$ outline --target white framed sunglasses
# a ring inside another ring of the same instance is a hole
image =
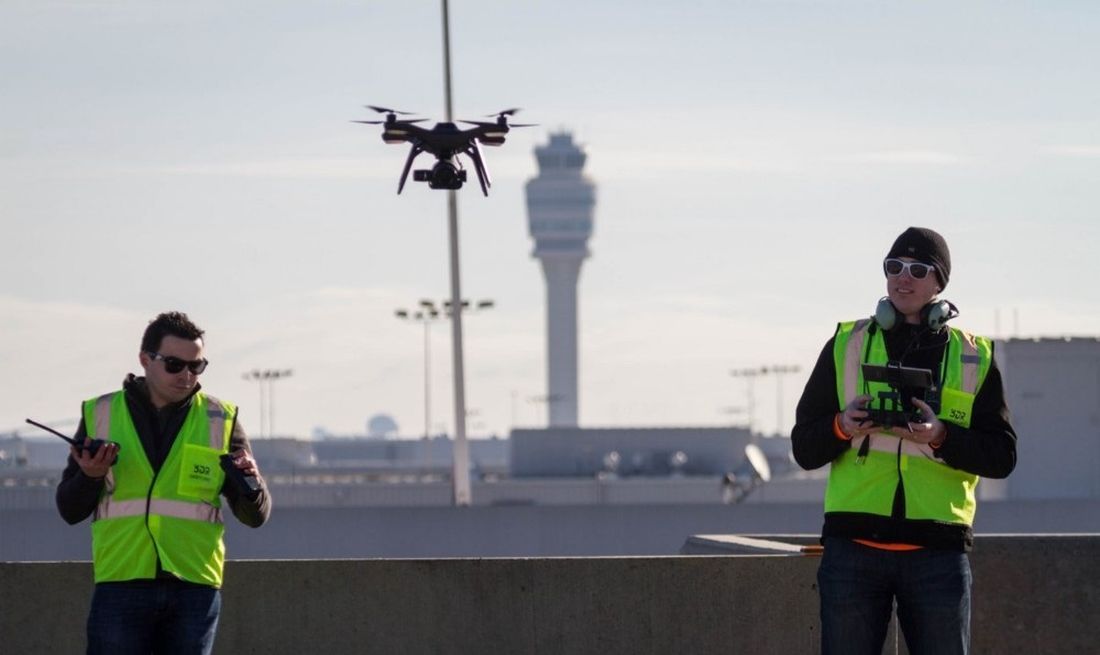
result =
[[[923,279],[936,269],[934,266],[920,262],[906,262],[902,260],[894,258],[888,258],[883,261],[883,266],[885,274],[890,277],[896,277],[907,271],[913,279]]]

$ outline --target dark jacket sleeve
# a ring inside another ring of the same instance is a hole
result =
[[[796,421],[791,433],[793,457],[804,470],[818,469],[834,460],[850,447],[850,441],[839,440],[832,431],[833,421],[838,411],[836,372],[833,354],[835,336],[826,343],[810,376],[796,409]]]
[[[76,524],[84,520],[94,512],[105,483],[103,478],[98,479],[90,478],[84,474],[70,453],[67,464],[57,488],[55,498],[58,510],[63,519],[70,524]],[[86,427],[82,419],[73,438],[82,441],[87,437]]]
[[[223,485],[222,493],[227,500],[234,515],[242,524],[255,528],[264,524],[270,516],[271,508],[271,495],[261,472],[259,478],[262,488],[255,498],[250,500],[239,492],[233,484],[227,483]],[[231,437],[230,448],[231,452],[242,449],[252,454],[249,440],[239,422],[235,419]]]
[[[987,478],[1006,478],[1013,470],[1016,463],[1016,434],[1010,422],[1010,414],[1005,402],[1002,378],[994,359],[981,387],[976,395],[973,408],[973,416],[969,429],[946,422],[947,435],[943,444],[936,453],[947,464],[955,468]]]

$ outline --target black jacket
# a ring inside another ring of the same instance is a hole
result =
[[[154,471],[159,471],[164,462],[189,411],[194,393],[184,400],[157,410],[151,402],[144,378],[129,375],[123,383],[126,402],[145,453]],[[87,478],[71,455],[56,492],[56,503],[62,518],[71,525],[81,522],[94,512],[105,483],[103,479]],[[249,527],[259,527],[268,519],[271,509],[270,494],[261,477],[262,490],[252,501],[244,497],[230,483],[223,486],[222,493],[236,518]],[[234,420],[231,436],[230,451],[243,449],[251,453],[249,441],[238,420]],[[82,406],[80,414],[82,418],[74,438],[82,441],[87,435]]]
[[[1016,464],[1016,437],[1005,402],[1001,375],[994,360],[975,398],[970,428],[944,422],[948,432],[945,441],[935,454],[950,466],[985,478],[1005,478],[1011,473]],[[812,470],[830,463],[851,446],[851,442],[838,439],[833,432],[833,420],[838,411],[836,370],[833,358],[835,335],[824,346],[797,407],[795,425],[792,431],[792,449],[796,461],[803,469]],[[945,524],[905,520],[902,486],[899,481],[893,517],[872,517],[868,515],[844,513],[827,514],[822,535],[910,543],[932,547],[968,550],[972,544],[972,531]],[[884,334],[888,356],[906,366],[931,369],[934,374],[939,371],[948,337],[946,331],[936,334],[909,324],[903,324]]]

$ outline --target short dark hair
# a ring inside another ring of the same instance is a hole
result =
[[[156,352],[160,347],[164,336],[174,336],[182,339],[191,340],[201,339],[205,332],[192,322],[184,312],[171,311],[162,313],[150,322],[144,333],[141,344],[142,351],[149,352]]]

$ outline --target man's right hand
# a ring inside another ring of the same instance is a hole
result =
[[[840,414],[839,425],[844,434],[851,438],[861,437],[881,429],[868,419],[866,408],[873,398],[869,395],[860,395],[853,399]]]
[[[86,437],[83,448],[71,447],[71,454],[85,476],[94,479],[102,479],[107,475],[118,453],[118,445],[111,442],[103,444],[92,457],[87,447],[91,443],[91,439]]]

